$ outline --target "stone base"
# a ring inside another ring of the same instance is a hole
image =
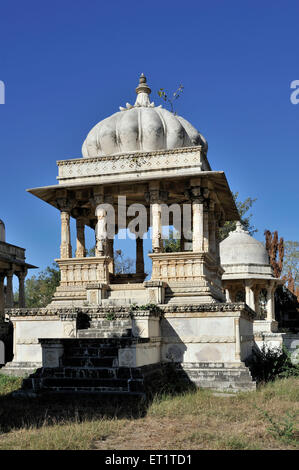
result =
[[[5,366],[0,369],[0,374],[8,375],[9,376],[24,377],[28,376],[33,373],[39,368],[43,365],[41,363],[21,362],[12,362],[14,361],[7,363]]]
[[[189,380],[200,388],[209,388],[215,390],[236,392],[241,391],[252,391],[256,389],[256,384],[253,380],[249,370],[243,363],[210,363],[201,362],[199,363],[185,363],[176,365],[176,369],[177,373]]]
[[[148,343],[148,339],[118,338],[102,339],[86,339],[60,340],[54,339],[42,340],[43,348],[43,366],[23,381],[22,389],[16,393],[29,396],[52,393],[79,394],[85,393],[116,395],[137,395],[145,397],[148,386],[152,383],[156,376],[161,377],[160,364],[156,363],[139,366],[122,366],[118,359],[119,352],[124,349]]]
[[[268,321],[270,320],[263,319],[265,320],[255,320],[253,325],[253,329],[254,333],[274,333],[278,332],[278,322],[274,320]]]

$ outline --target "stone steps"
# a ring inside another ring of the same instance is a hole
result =
[[[64,353],[60,360],[60,366],[53,368],[47,367],[39,369],[27,379],[24,379],[22,388],[23,392],[36,393],[89,393],[132,394],[144,396],[145,392],[142,373],[139,368],[126,368],[118,366],[118,348],[130,345],[135,340],[130,337],[115,337],[113,338],[82,338],[65,340],[64,349]]]
[[[117,330],[107,329],[90,328],[86,329],[78,330],[78,337],[81,338],[106,338],[125,337],[130,337],[132,333],[132,329],[121,329]]]
[[[231,367],[223,363],[216,364],[202,363],[189,363],[191,364],[182,365],[177,368],[178,373],[187,377],[200,388],[208,388],[217,389],[234,392],[240,391],[250,391],[256,389],[256,384],[253,380],[249,369],[243,364],[236,366],[232,364]]]

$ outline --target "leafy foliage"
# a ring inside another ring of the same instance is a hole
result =
[[[163,251],[166,252],[180,252],[181,250],[181,248],[180,239],[175,237],[175,233],[174,230],[169,230],[169,238],[163,240]]]
[[[152,303],[147,303],[149,304],[140,305],[136,304],[132,304],[130,308],[130,312],[132,312],[140,310],[147,310],[151,312],[152,313],[159,313],[157,314],[163,313],[163,312],[160,307],[156,304]]]
[[[171,99],[169,96],[165,91],[164,88],[160,88],[158,92],[158,96],[167,104],[170,106],[170,109],[172,113],[176,115],[177,114],[174,109],[174,102],[180,97],[182,93],[184,88],[182,84],[180,84],[177,90],[173,93]]]
[[[237,192],[232,194],[234,199],[240,216],[241,222],[245,229],[252,235],[257,232],[257,229],[251,224],[251,220],[252,214],[247,214],[256,200],[250,197],[246,198],[243,202],[238,200],[239,193]],[[236,221],[226,221],[223,226],[220,230],[220,241],[224,240],[228,236],[230,232],[235,230],[236,226]]]
[[[37,308],[44,307],[49,304],[51,300],[56,288],[59,284],[60,280],[60,272],[57,263],[53,263],[52,266],[48,266],[44,271],[40,272],[38,276],[34,275],[26,280],[25,285],[25,298],[27,307]]]
[[[278,439],[289,444],[290,442],[291,444],[295,441],[297,441],[297,434],[295,426],[295,420],[298,413],[294,413],[286,412],[286,415],[279,421],[269,414],[266,410],[256,407],[267,420],[269,421],[270,425],[268,428],[268,432]]]
[[[262,349],[253,349],[252,356],[249,366],[254,380],[258,382],[266,382],[275,380],[277,378],[285,378],[293,376],[299,376],[299,366],[292,364],[288,350],[283,345],[282,349],[278,348],[269,348],[263,345]]]

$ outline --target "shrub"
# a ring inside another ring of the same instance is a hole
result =
[[[254,348],[252,352],[252,356],[249,365],[253,378],[258,382],[266,382],[275,380],[277,378],[285,378],[293,376],[299,376],[299,366],[292,364],[288,350],[284,346],[282,348],[270,348],[265,345],[264,344],[261,350]]]

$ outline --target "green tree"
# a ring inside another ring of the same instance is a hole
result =
[[[176,231],[175,233],[173,229],[170,229],[169,232],[169,238],[163,240],[163,252],[180,252],[181,250],[180,238],[175,238]]]
[[[247,214],[256,200],[250,197],[246,198],[243,202],[238,200],[239,193],[232,193],[240,216],[241,222],[245,229],[252,235],[258,231],[251,223],[252,213]],[[220,230],[220,241],[224,240],[228,236],[230,232],[235,230],[236,226],[236,221],[226,221],[223,226]]]
[[[56,288],[59,284],[60,280],[60,272],[57,263],[53,263],[52,266],[48,266],[44,271],[40,272],[37,276],[34,275],[27,279],[25,283],[25,294],[26,306],[32,308],[37,308],[44,307],[49,304],[51,300]]]

